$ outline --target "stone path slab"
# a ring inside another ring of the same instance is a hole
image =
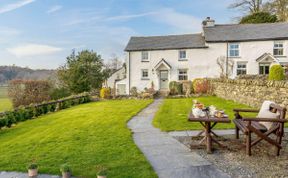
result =
[[[209,162],[196,153],[190,150],[167,133],[163,132],[156,128],[152,127],[152,121],[157,110],[159,106],[163,101],[162,99],[158,99],[153,103],[134,117],[128,122],[128,127],[132,130],[133,134],[133,139],[136,144],[144,154],[160,178],[207,178],[225,178],[231,177],[218,169]]]
[[[7,172],[3,171],[1,172],[0,173],[0,178],[29,178],[27,173],[11,172]],[[37,178],[61,178],[60,176],[52,175],[43,174],[39,174]]]

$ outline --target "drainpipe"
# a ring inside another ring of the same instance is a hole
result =
[[[128,73],[129,71],[128,78],[129,78],[128,81],[128,95],[130,95],[130,75],[131,77],[130,73],[131,69],[130,71],[130,52],[128,52],[128,69],[129,67]]]
[[[228,78],[228,62],[229,58],[228,56],[229,54],[229,50],[228,52],[229,48],[228,46],[229,44],[227,41],[226,46],[226,78]]]

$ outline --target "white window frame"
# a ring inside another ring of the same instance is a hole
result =
[[[178,80],[180,81],[184,81],[188,80],[188,69],[178,69]],[[186,74],[184,73],[185,74],[181,73],[181,71],[186,72]],[[186,79],[184,79],[185,78],[186,76]],[[182,78],[183,76],[184,78]],[[181,77],[182,79],[180,79]]]
[[[235,58],[240,57],[240,43],[229,43],[228,46],[228,56],[234,58],[232,57],[237,57]],[[234,52],[238,51],[238,55],[233,54],[235,55],[231,55],[231,51],[235,51]],[[230,48],[234,45],[237,45],[239,47],[235,48]]]
[[[147,69],[141,69],[141,78],[142,80],[146,80],[149,79],[149,70]],[[147,72],[147,76],[145,76],[143,75],[145,71],[146,74]]]
[[[268,75],[270,71],[270,66],[272,64],[268,63],[259,63],[259,75]],[[260,67],[264,67],[264,69],[267,67],[269,68],[269,70],[267,74],[265,71],[266,70],[262,70],[265,72],[264,73],[260,73],[261,69],[260,71]]]
[[[238,77],[238,75],[246,75],[247,73],[247,62],[237,62],[236,70],[236,74]],[[239,74],[238,74],[238,70],[240,72],[241,70],[241,73]],[[239,69],[239,65],[243,65],[240,67]],[[242,66],[246,65],[245,66],[245,67]],[[243,74],[242,72],[243,72],[245,73]]]
[[[142,51],[141,54],[141,61],[147,62],[148,60],[149,62],[149,51]]]
[[[276,56],[284,56],[284,42],[282,41],[275,41],[273,47],[273,55]],[[275,50],[278,50],[278,54],[275,54]],[[282,50],[282,54],[279,54],[279,50]]]
[[[187,60],[187,51],[185,50],[179,50],[178,53],[179,59],[180,61]],[[185,57],[183,57],[181,53],[184,52],[185,53]]]

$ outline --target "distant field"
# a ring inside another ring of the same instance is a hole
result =
[[[11,109],[12,108],[12,104],[9,98],[8,97],[8,92],[6,91],[9,89],[5,86],[0,86],[0,112]]]

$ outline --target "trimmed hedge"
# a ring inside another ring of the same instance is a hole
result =
[[[44,115],[50,112],[56,112],[56,111],[64,109],[77,105],[90,102],[91,100],[90,95],[86,94],[88,93],[83,93],[83,94],[76,96],[72,96],[55,101],[45,102],[41,104],[29,104],[31,105],[25,107],[21,106],[12,111],[8,111],[6,112],[0,113],[0,129],[4,127],[8,127],[9,128],[14,124],[39,117],[39,116]]]
[[[283,67],[281,65],[275,64],[277,65],[272,65],[270,69],[269,76],[269,80],[280,81],[285,79],[285,76]]]

